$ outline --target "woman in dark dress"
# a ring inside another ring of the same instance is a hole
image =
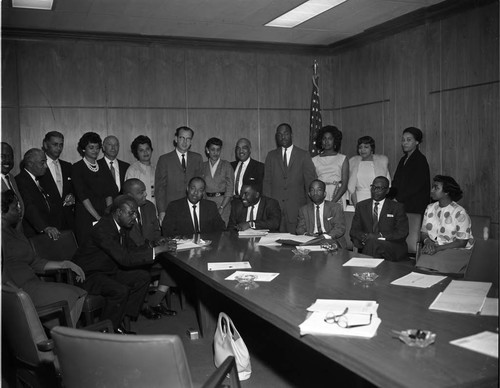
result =
[[[2,281],[11,283],[27,292],[36,308],[64,300],[68,301],[73,327],[79,319],[87,292],[82,288],[62,283],[44,282],[38,278],[35,272],[52,269],[69,268],[76,274],[77,281],[83,282],[85,278],[83,270],[77,265],[70,261],[48,261],[40,258],[35,255],[27,238],[16,227],[20,220],[20,207],[18,199],[12,190],[8,190],[2,193],[1,203],[2,219],[2,254],[3,260]]]
[[[112,204],[113,187],[109,183],[109,179],[103,170],[99,168],[97,161],[98,156],[102,147],[102,141],[99,135],[93,132],[87,132],[81,138],[78,143],[78,151],[83,159],[73,164],[72,171],[72,181],[75,192],[76,199],[75,210],[75,233],[79,245],[83,244],[89,236],[93,223],[99,220],[104,214],[106,207]]]
[[[408,127],[403,131],[402,140],[402,148],[405,154],[400,160],[396,170],[392,184],[391,194],[399,202],[403,203],[407,213],[412,213],[423,214],[430,201],[430,175],[429,166],[426,158],[419,150],[419,144],[422,142],[423,134],[420,129],[413,127]]]

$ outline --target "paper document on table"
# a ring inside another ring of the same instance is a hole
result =
[[[217,262],[207,263],[209,272],[210,271],[224,270],[235,269],[244,269],[251,268],[250,262],[246,261],[244,262]]]
[[[279,273],[259,272],[241,271],[237,271],[224,279],[227,280],[235,280],[239,276],[250,275],[255,276],[254,281],[265,282],[269,282],[271,281],[279,275]]]
[[[485,331],[474,335],[451,341],[449,343],[458,346],[487,355],[493,357],[498,358],[498,333],[494,333],[489,331]]]
[[[195,248],[199,248],[203,245],[200,245],[195,243],[191,240],[184,240],[186,241],[178,242],[177,241],[177,245],[176,250],[179,251],[187,250]]]
[[[376,333],[381,321],[376,314],[371,316],[371,323],[366,325],[364,324],[370,322],[370,314],[346,314],[346,318],[350,325],[363,325],[361,326],[344,328],[333,322],[331,323],[325,322],[326,313],[317,311],[311,314],[303,323],[299,325],[300,335],[312,334],[313,335],[335,335],[368,338],[372,338]]]
[[[394,285],[414,287],[421,288],[428,288],[438,283],[446,278],[446,276],[434,275],[430,275],[412,272],[404,276],[391,282],[390,284]]]
[[[325,251],[325,249],[320,246],[322,245],[301,245],[300,248],[303,249],[307,249],[312,252]]]
[[[453,280],[442,293],[439,294],[429,307],[429,309],[434,310],[472,314],[478,314],[482,308],[488,292],[491,286],[491,283],[483,282],[463,281]]]
[[[374,268],[384,261],[384,259],[368,258],[356,258],[354,257],[350,259],[350,260],[343,264],[343,266],[365,267],[370,268]]]
[[[481,310],[480,315],[489,316],[498,316],[499,314],[498,302],[498,298],[486,298],[482,309]]]
[[[342,313],[347,307],[350,313],[371,314],[376,314],[379,305],[376,301],[368,300],[340,300],[322,299],[318,299],[306,310],[313,312],[320,312],[329,313],[327,312],[336,313]]]
[[[268,233],[267,235],[260,238],[260,240],[257,245],[272,246],[281,246],[281,244],[276,242],[279,239],[289,239],[295,237],[295,235],[288,233]]]
[[[243,231],[239,231],[238,234],[239,237],[261,237],[267,235],[269,231],[268,229],[253,229],[249,228],[249,229]]]

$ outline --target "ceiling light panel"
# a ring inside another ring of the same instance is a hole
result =
[[[270,27],[292,28],[318,15],[323,13],[340,4],[347,0],[309,0],[266,24],[264,25]]]

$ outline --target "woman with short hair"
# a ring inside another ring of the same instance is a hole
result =
[[[125,180],[133,178],[141,180],[146,187],[147,199],[155,204],[154,187],[155,173],[156,167],[151,161],[152,153],[153,149],[151,140],[148,136],[140,135],[135,138],[131,144],[131,151],[137,161],[130,165],[125,174]]]

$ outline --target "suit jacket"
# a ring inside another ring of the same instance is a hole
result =
[[[99,168],[105,169],[103,170],[108,172],[106,173],[113,184],[114,191],[113,189],[113,198],[117,196],[117,195],[121,193],[121,187],[120,190],[119,191],[115,181],[112,176],[111,171],[104,157],[98,160]],[[122,187],[125,180],[125,176],[126,172],[130,165],[129,163],[116,159],[114,160],[118,161],[120,180],[120,184],[121,186]]]
[[[191,235],[195,233],[187,198],[182,198],[169,203],[162,226],[163,236],[179,236]],[[203,199],[197,204],[197,209],[199,221],[200,233],[208,233],[225,230],[225,224],[220,215],[214,202]]]
[[[20,193],[23,198],[25,205],[25,211],[23,219],[23,229],[26,236],[29,237],[39,234],[48,226],[56,226],[57,222],[56,218],[52,211],[52,207],[49,209],[44,197],[35,183],[27,171],[24,168],[15,178]],[[47,194],[47,200],[50,204],[51,200]]]
[[[280,224],[281,212],[278,202],[274,199],[262,196],[261,196],[258,210],[255,216],[255,229],[269,229],[270,232],[278,232]],[[229,231],[235,229],[236,225],[240,223],[246,222],[247,213],[247,209],[240,200],[235,199],[231,203],[231,212],[228,227]]]
[[[161,238],[161,231],[159,223],[157,216],[156,208],[154,204],[148,200],[146,200],[146,203],[140,207],[140,212],[141,223],[135,222],[129,234],[130,238],[134,241],[137,246],[143,245],[149,241],[155,241]]]
[[[172,152],[165,154],[160,157],[156,166],[155,177],[155,197],[158,213],[165,212],[169,203],[172,201],[185,197],[186,193],[186,188],[190,179],[196,176],[201,176],[202,172],[202,166],[203,160],[201,155],[197,153],[189,151],[187,153],[187,160],[186,173],[183,170],[175,149]]]
[[[51,211],[54,217],[54,226],[60,229],[73,229],[74,225],[74,206],[63,206],[65,197],[69,194],[74,194],[71,178],[72,167],[71,163],[59,159],[63,181],[63,191],[61,196],[57,187],[55,180],[49,168],[47,168],[46,174],[39,178],[39,182],[42,187],[49,196],[50,201]],[[52,162],[48,157],[48,163]]]
[[[16,182],[15,178],[9,173],[9,179],[13,187],[13,190],[18,198],[21,208],[21,219],[16,228],[18,230],[22,232],[22,219],[24,216],[25,211],[24,202]],[[0,178],[1,184],[1,192],[7,191],[9,188],[2,178],[1,180]]]
[[[281,147],[271,151],[267,155],[265,163],[264,184],[263,193],[264,195],[278,200],[282,213],[280,231],[284,232],[295,233],[296,229],[298,212],[299,208],[306,204],[308,200],[307,192],[311,181],[317,178],[316,172],[310,156],[308,152],[296,146],[294,146],[288,162],[288,167],[286,172],[283,163]]]
[[[345,248],[347,244],[344,235],[346,230],[345,217],[342,207],[339,203],[334,203],[330,201],[324,201],[323,219],[323,223],[326,229],[326,234],[330,235],[333,239],[337,239],[341,247]],[[299,209],[298,222],[296,232],[299,236],[305,233],[314,233],[316,210],[316,206],[314,203],[310,203],[305,205]]]
[[[92,228],[90,236],[83,245],[79,247],[72,260],[81,267],[87,276],[97,273],[114,274],[119,268],[126,267],[138,267],[144,265],[153,263],[154,251],[147,244],[137,247],[130,238],[127,231],[121,236],[112,216],[110,215],[101,218],[97,224]]]
[[[264,164],[260,162],[253,159],[249,159],[249,162],[244,174],[240,179],[242,181],[242,185],[248,184],[255,183],[262,187],[264,178],[264,168],[265,168]],[[232,161],[231,164],[235,173],[238,167],[239,161]],[[235,178],[235,184],[236,182],[236,176]]]
[[[406,238],[409,232],[409,228],[408,219],[403,204],[390,200],[386,198],[382,208],[380,209],[378,225],[378,229],[387,242],[391,242],[406,247]],[[372,207],[373,201],[371,198],[360,202],[356,205],[355,212],[351,226],[350,235],[354,245],[359,248],[363,248],[362,241],[364,233],[372,233],[373,217]]]

